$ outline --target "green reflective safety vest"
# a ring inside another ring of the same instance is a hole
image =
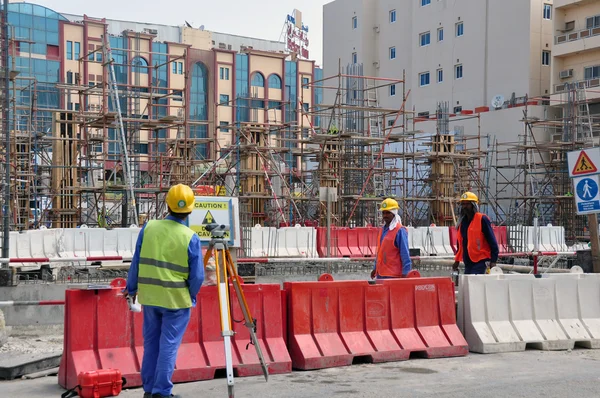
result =
[[[188,256],[188,246],[195,233],[188,227],[175,221],[169,220],[154,220],[148,222],[144,229],[143,240],[140,253],[138,276],[138,300],[141,305],[155,306],[170,309],[190,308],[192,304],[187,282],[189,273]]]

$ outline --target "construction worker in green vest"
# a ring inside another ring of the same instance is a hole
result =
[[[166,198],[169,214],[165,219],[149,221],[140,232],[129,271],[127,284],[124,296],[137,297],[139,302],[143,307],[143,326],[144,352],[141,370],[141,374],[144,391],[144,398],[155,398],[178,397],[171,394],[173,386],[171,379],[174,369],[178,350],[190,319],[191,307],[196,306],[196,298],[204,279],[204,270],[201,258],[201,243],[199,237],[184,223],[194,207],[195,199],[192,189],[186,185],[180,184],[170,188]]]

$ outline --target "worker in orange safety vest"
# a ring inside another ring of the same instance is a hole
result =
[[[496,266],[499,251],[497,241],[489,218],[485,215],[479,212],[479,203],[478,198],[473,192],[465,192],[461,197],[460,201],[461,205],[461,213],[457,228],[458,234],[458,249],[453,266],[454,271],[458,270],[460,261],[463,261],[465,265],[465,274],[482,274],[489,273],[490,268]]]
[[[408,230],[402,225],[400,216],[398,215],[399,207],[398,203],[395,199],[388,198],[383,201],[380,207],[385,224],[379,233],[377,244],[377,250],[374,268],[371,273],[371,278],[376,279],[397,278],[406,277],[411,270],[412,265],[409,251],[408,240]]]

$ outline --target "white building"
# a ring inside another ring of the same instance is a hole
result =
[[[435,111],[437,101],[449,101],[457,111],[489,105],[493,96],[500,95],[507,99],[528,95],[532,97],[550,94],[550,60],[554,37],[552,0],[336,0],[324,6],[324,42],[323,46],[324,76],[337,74],[338,64],[363,63],[365,75],[394,78],[402,78],[402,72],[406,70],[406,88],[411,90],[408,100],[408,109],[415,107],[416,112]],[[401,106],[403,93],[390,91],[380,96],[382,107]]]

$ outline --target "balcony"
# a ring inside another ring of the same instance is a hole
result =
[[[574,53],[600,49],[600,27],[581,30],[580,31],[570,32],[555,37],[555,41],[553,49],[553,56],[558,57]]]
[[[565,8],[566,7],[581,6],[588,3],[592,3],[596,1],[597,0],[554,0],[553,5],[555,9]]]
[[[586,94],[586,100],[595,102],[600,99],[600,78],[576,81],[572,81],[560,84],[554,86],[554,93],[550,97],[550,104],[553,106],[562,106],[566,105],[564,94],[566,92],[574,86],[578,89],[587,89]]]

